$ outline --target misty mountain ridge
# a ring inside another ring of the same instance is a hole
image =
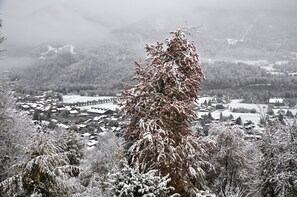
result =
[[[288,12],[281,9],[274,12],[262,10],[235,9],[227,6],[223,8],[212,9],[208,7],[201,9],[197,5],[187,9],[188,13],[169,11],[170,14],[142,15],[136,19],[121,22],[121,18],[117,18],[118,13],[108,18],[102,7],[100,12],[86,12],[74,6],[61,4],[42,7],[26,15],[33,23],[41,25],[39,30],[32,33],[40,43],[30,43],[32,47],[17,47],[19,52],[14,54],[13,50],[7,52],[15,56],[31,56],[36,60],[29,68],[25,68],[21,77],[28,84],[40,86],[52,87],[73,84],[89,84],[100,88],[118,90],[122,88],[122,83],[130,81],[134,68],[134,61],[145,59],[145,43],[154,44],[158,41],[162,41],[164,37],[172,30],[190,25],[199,26],[198,32],[193,32],[189,39],[194,41],[199,53],[202,63],[220,61],[233,62],[272,62],[285,60],[297,47],[297,26],[294,20],[296,13]],[[42,28],[47,32],[45,38]]]

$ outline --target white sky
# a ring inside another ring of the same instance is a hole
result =
[[[93,42],[99,40],[111,39],[110,30],[116,28],[127,25],[133,24],[144,19],[148,20],[152,17],[161,19],[165,17],[170,19],[169,23],[173,24],[181,21],[188,22],[189,18],[198,18],[200,10],[205,11],[205,9],[240,9],[275,9],[282,10],[297,9],[297,0],[0,0],[0,17],[3,21],[2,33],[7,39],[6,43],[18,45],[35,44],[47,42],[66,42],[70,43],[77,42]]]

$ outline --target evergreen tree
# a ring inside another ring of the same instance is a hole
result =
[[[207,100],[206,101],[205,99],[204,104],[206,107],[208,103],[207,104]]]
[[[220,121],[223,121],[223,115],[221,111],[220,114]]]
[[[187,41],[185,34],[180,30],[171,33],[172,37],[165,40],[165,43],[160,43],[146,46],[147,56],[144,66],[136,62],[135,80],[139,81],[123,94],[123,111],[132,118],[127,126],[124,135],[127,142],[128,149],[127,153],[129,165],[139,169],[139,172],[145,173],[151,170],[157,170],[163,177],[169,175],[170,180],[169,185],[174,188],[176,192],[183,196],[194,196],[198,189],[204,188],[204,173],[201,167],[204,163],[205,147],[208,143],[200,141],[198,138],[194,137],[190,128],[190,122],[196,118],[196,113],[194,109],[194,104],[198,97],[198,92],[200,85],[200,81],[205,77],[198,65],[198,55],[195,47],[192,42]]]
[[[285,120],[284,122],[285,117],[284,119],[284,115],[281,111],[278,116],[278,121],[283,124],[285,125]]]
[[[212,115],[210,111],[207,116],[209,120],[214,120],[214,117],[213,119]]]
[[[212,106],[212,101],[209,99],[207,104],[208,106]]]
[[[241,117],[238,117],[235,122],[235,124],[240,125],[242,125],[242,121]]]
[[[0,185],[6,195],[4,196],[29,196],[33,194],[37,194],[43,197],[50,197],[61,196],[66,195],[69,190],[69,188],[65,180],[74,173],[73,172],[77,171],[76,167],[69,165],[69,162],[67,156],[63,150],[63,145],[59,145],[55,144],[53,140],[49,139],[49,137],[43,134],[44,135],[37,135],[34,140],[33,144],[29,147],[25,155],[25,159],[16,165],[17,170],[17,174],[1,182]]]
[[[294,117],[293,113],[289,110],[287,110],[286,115],[287,117],[292,118]]]

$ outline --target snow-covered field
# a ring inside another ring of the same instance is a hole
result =
[[[235,113],[231,112],[228,110],[217,110],[213,112],[211,112],[212,117],[216,119],[218,119],[220,118],[220,114],[221,112],[223,116],[227,116],[227,117],[231,115],[231,113],[234,118],[235,119],[239,117],[241,117],[241,118],[243,122],[251,120],[252,121],[256,124],[259,123],[261,116],[260,114],[256,113]],[[207,112],[198,112],[198,117],[201,117],[202,115],[206,115],[209,113]]]
[[[248,121],[250,120],[254,122],[255,124],[259,123],[261,116],[261,115],[266,114],[266,113],[268,106],[269,105],[263,104],[256,104],[240,103],[243,101],[239,99],[233,99],[230,103],[223,105],[227,108],[223,110],[217,110],[213,112],[211,112],[213,118],[218,119],[220,118],[220,114],[221,112],[223,116],[228,116],[232,115],[234,118],[235,119],[239,117],[244,121]],[[231,110],[235,108],[243,108],[251,110],[252,109],[254,109],[258,112],[256,113],[233,113]],[[198,117],[201,117],[202,115],[206,115],[210,112],[198,112]],[[205,98],[204,101],[202,98],[203,102],[204,102]],[[208,97],[203,97],[206,98]]]
[[[199,98],[196,102],[200,105],[204,103],[206,99],[207,103],[208,101],[213,99],[213,97],[199,97]]]
[[[242,63],[255,66],[259,65],[268,64],[268,61],[266,60],[237,60],[237,59],[232,62],[237,63]]]
[[[93,96],[88,96],[72,95],[64,95],[63,98],[63,102],[66,103],[84,102],[88,101],[92,101],[102,99],[109,99],[114,97],[111,96],[97,96],[91,97]]]
[[[244,103],[240,103],[243,101],[239,99],[234,99],[233,101],[232,99],[230,103],[225,105],[225,107],[231,110],[234,108],[243,108],[250,109],[248,110],[254,109],[259,113],[266,113],[268,106],[269,105],[263,104],[254,104]]]
[[[221,58],[217,59],[211,58],[200,58],[201,62],[209,63],[213,63],[218,61],[222,61],[234,63],[242,63],[254,66],[265,65],[269,64],[269,61],[264,59],[254,60],[244,60],[228,58]]]

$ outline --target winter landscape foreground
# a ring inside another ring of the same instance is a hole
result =
[[[0,2],[1,21],[0,50],[0,196],[7,197],[110,197],[297,197],[297,36],[295,3],[290,0],[281,3],[265,0],[239,3],[234,0],[227,0],[227,6],[214,0],[208,3],[187,1],[187,5],[176,0],[169,4],[153,1],[146,4],[131,0],[126,4],[117,2],[89,1],[82,5],[80,0],[46,1],[39,3],[35,0],[27,0],[36,3],[32,6],[13,0],[9,2]],[[197,22],[203,20],[207,27],[183,25],[182,19]],[[28,20],[31,24],[32,35],[15,25],[20,24],[29,25]],[[37,38],[30,41],[20,39],[14,30],[19,30],[25,38]],[[70,25],[73,19],[87,31]],[[131,11],[131,15],[124,14],[114,6],[121,6],[123,10]],[[122,24],[112,18],[114,14],[122,17]],[[13,8],[17,9],[19,13],[8,13]],[[161,9],[162,14],[148,10]],[[26,11],[14,7],[23,5]]]

